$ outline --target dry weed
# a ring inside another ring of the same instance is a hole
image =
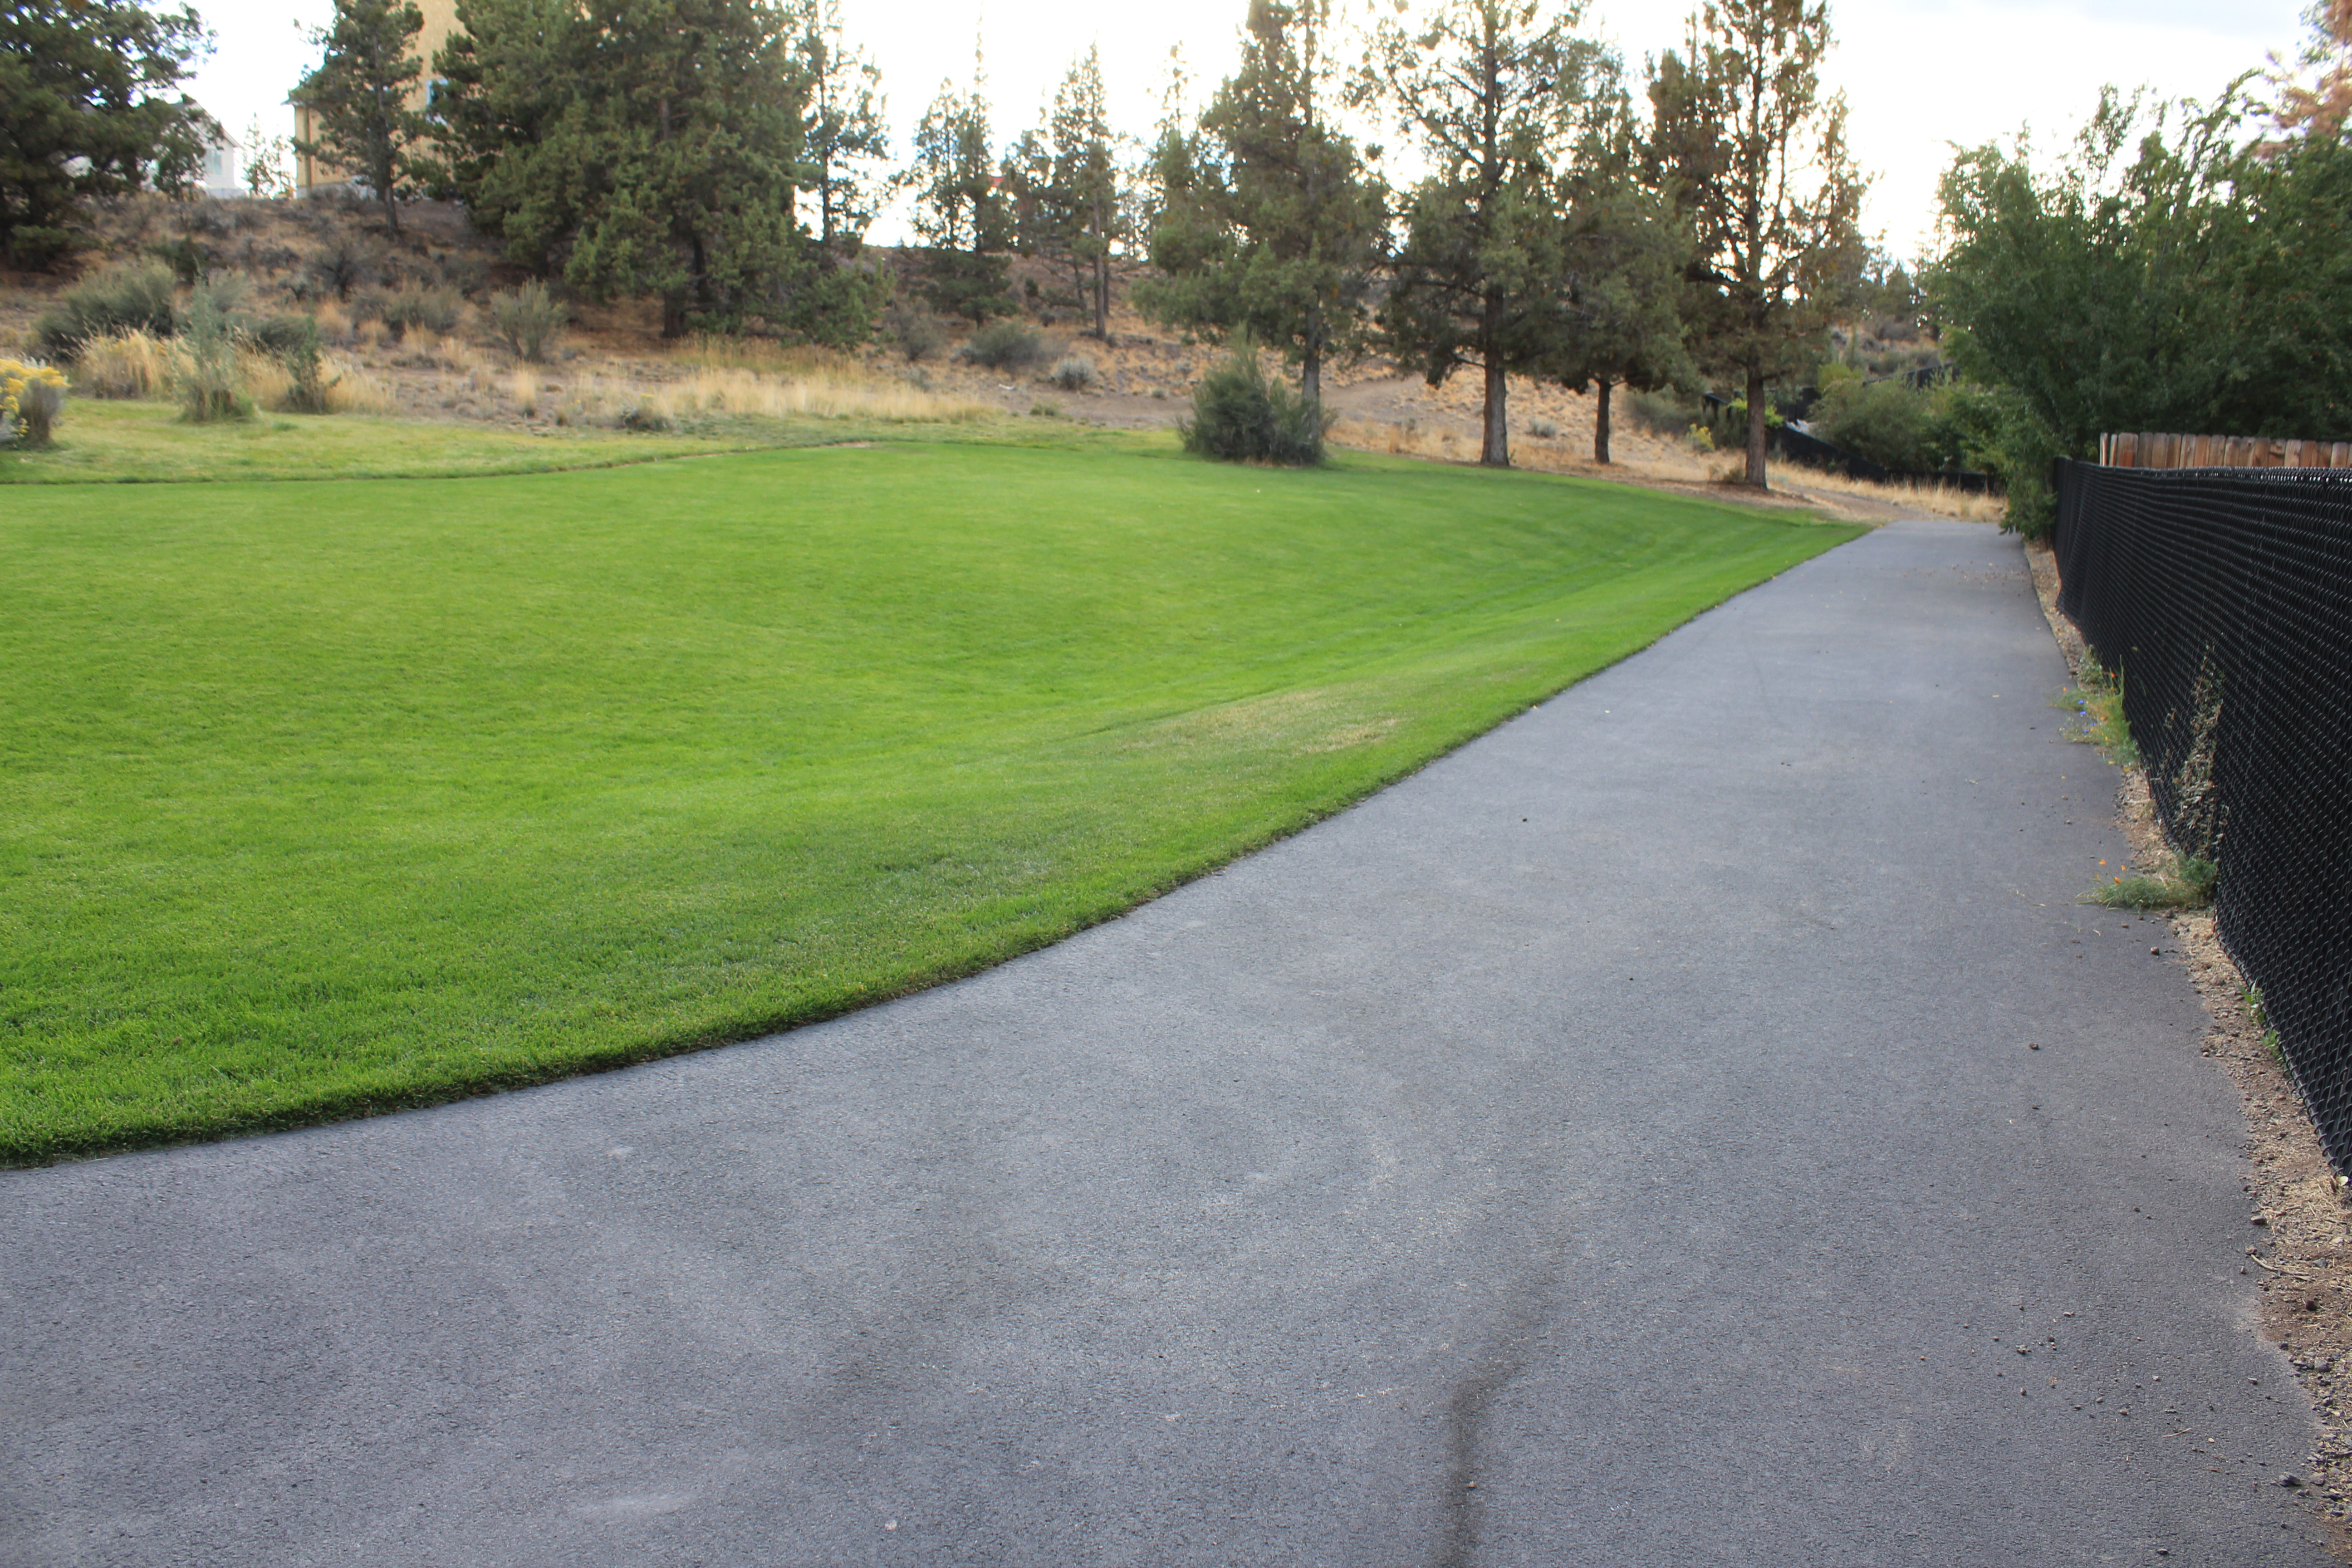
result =
[[[536,415],[541,396],[541,384],[535,368],[526,364],[518,366],[509,374],[508,389],[511,398],[526,416]]]
[[[1829,471],[1807,468],[1794,471],[1790,477],[1804,488],[1881,501],[1896,508],[1971,521],[2000,522],[2006,517],[2006,500],[2002,496],[1969,493],[1947,485],[1905,481],[1886,483],[1856,479]]]
[[[868,384],[872,374],[853,358],[835,350],[812,345],[791,345],[762,339],[743,339],[705,334],[670,356],[677,364],[709,370],[748,370],[795,380],[850,385]]]
[[[771,377],[751,369],[703,368],[680,382],[635,388],[643,404],[672,420],[725,414],[772,418],[877,418],[888,421],[961,422],[984,417],[994,412],[986,405],[928,392],[909,384],[879,381],[866,376],[812,379],[797,375]]]
[[[75,367],[75,382],[86,395],[113,399],[148,399],[163,395],[172,379],[176,351],[173,343],[141,329],[127,329],[93,338],[83,344]]]
[[[236,353],[235,372],[237,384],[244,395],[257,406],[278,408],[285,405],[293,388],[292,377],[278,359],[265,352],[249,347],[240,347]]]
[[[327,381],[326,400],[329,414],[387,414],[393,412],[396,402],[390,388],[381,380],[362,371],[358,366],[330,355],[323,363]]]
[[[464,374],[476,383],[486,383],[493,363],[488,355],[479,348],[453,336],[443,342],[438,353],[439,363],[445,367]]]

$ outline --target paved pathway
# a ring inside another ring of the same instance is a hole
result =
[[[2305,1564],[2325,1558],[2278,1479],[2312,1432],[2284,1358],[2253,1338],[2234,1092],[2198,1053],[2201,1011],[2150,929],[2070,901],[2120,845],[2108,822],[2112,777],[2044,703],[2064,677],[2012,542],[1975,525],[1895,526],[1782,576],[1345,816],[1111,924],[962,984],[745,1047],[420,1114],[0,1177],[0,1561],[12,1564]]]

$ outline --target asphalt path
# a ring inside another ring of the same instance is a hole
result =
[[[1107,925],[965,983],[749,1045],[423,1113],[0,1175],[0,1561],[14,1564],[2310,1564],[2327,1559],[2284,1488],[2315,1432],[2284,1356],[2256,1338],[2235,1091],[2199,1050],[2204,1016],[2156,927],[2073,901],[2123,846],[2111,823],[2114,778],[2045,702],[2065,679],[2015,543],[1979,525],[1894,525],[1761,586],[1336,819]]]

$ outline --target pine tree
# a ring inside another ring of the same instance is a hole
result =
[[[1006,268],[1003,252],[1011,239],[1008,214],[998,189],[991,151],[988,107],[976,51],[973,88],[966,93],[945,81],[915,132],[915,163],[908,175],[917,194],[914,228],[929,250],[923,264],[934,306],[980,323],[1015,309],[1005,291]]]
[[[17,268],[46,266],[70,251],[77,240],[80,203],[151,186],[167,189],[182,184],[200,170],[207,140],[219,134],[220,127],[188,98],[173,92],[211,43],[195,11],[153,12],[130,0],[12,0],[0,6],[0,256]]]
[[[1537,0],[1443,0],[1414,32],[1391,20],[1379,26],[1356,89],[1360,100],[1385,103],[1417,141],[1432,173],[1411,195],[1393,288],[1379,317],[1386,340],[1400,359],[1418,363],[1433,387],[1461,368],[1476,368],[1484,378],[1481,463],[1508,467],[1507,375],[1541,372],[1561,337],[1563,238],[1554,173],[1614,70],[1614,56],[1574,34],[1576,11],[1544,16]]]
[[[888,140],[877,66],[846,43],[836,0],[798,0],[800,72],[807,87],[801,135],[803,164],[800,184],[815,205],[815,222],[808,226],[828,260],[856,251],[896,181],[889,169]]]
[[[1650,87],[1654,113],[1650,162],[1691,227],[1695,250],[1689,301],[1696,346],[1702,359],[1739,378],[1747,401],[1746,483],[1766,487],[1767,384],[1812,363],[1831,321],[1844,308],[1865,252],[1857,220],[1866,184],[1855,170],[1845,144],[1843,97],[1822,95],[1819,68],[1832,42],[1824,0],[1707,0],[1690,23],[1685,58],[1671,51],[1660,59]]]
[[[664,335],[777,316],[801,320],[786,287],[809,266],[808,239],[794,221],[808,92],[793,15],[761,0],[463,0],[460,32],[436,59],[445,84],[435,95],[450,158],[447,177],[480,228],[503,237],[513,258],[562,276],[593,299],[654,293],[661,299]],[[862,337],[867,321],[826,317],[821,324],[830,340]]]
[[[1328,358],[1360,350],[1369,326],[1367,302],[1386,236],[1386,190],[1353,142],[1332,125],[1319,100],[1329,71],[1319,47],[1329,14],[1328,0],[1253,0],[1243,38],[1241,68],[1221,86],[1195,136],[1164,126],[1153,161],[1161,198],[1151,231],[1151,258],[1162,277],[1138,295],[1158,319],[1218,334],[1240,333],[1281,350],[1300,367],[1302,397],[1319,410],[1321,372]]]
[[[391,233],[399,235],[398,204],[415,195],[415,179],[431,129],[409,103],[422,75],[422,62],[412,47],[424,25],[422,12],[407,0],[334,0],[332,25],[310,31],[310,41],[325,50],[321,65],[297,88],[296,101],[313,114],[319,135],[294,142],[296,153],[349,170],[383,205]]]
[[[1666,196],[1640,179],[1636,126],[1622,89],[1597,113],[1559,186],[1565,214],[1561,245],[1563,309],[1559,340],[1546,374],[1578,392],[1595,390],[1594,460],[1611,463],[1612,394],[1619,384],[1643,391],[1697,382],[1697,372],[1687,350],[1678,296],[1690,257],[1686,233],[1676,222]]]
[[[1120,182],[1097,49],[1090,47],[1086,58],[1074,63],[1056,92],[1050,119],[1051,161],[1048,210],[1055,221],[1058,247],[1071,267],[1077,293],[1094,317],[1093,336],[1107,341],[1110,288],[1110,253],[1118,233],[1121,210]]]

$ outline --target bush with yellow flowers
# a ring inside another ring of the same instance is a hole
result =
[[[40,362],[23,363],[0,357],[0,444],[13,443],[24,447],[47,446],[64,405],[68,382],[61,373]]]

